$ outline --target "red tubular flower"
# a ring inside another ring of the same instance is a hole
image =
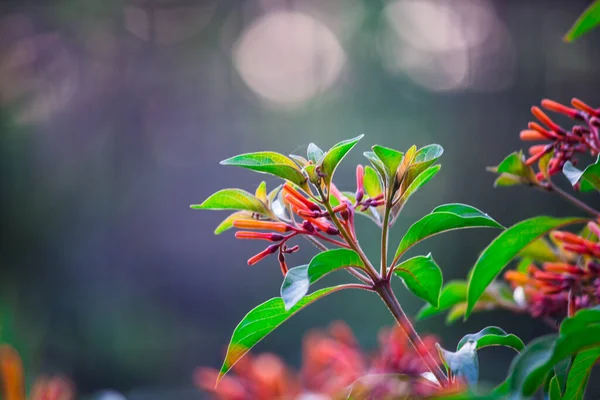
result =
[[[590,106],[586,104],[582,101],[576,98],[571,99],[571,104],[577,109],[587,113],[588,114],[594,117],[600,117],[600,109],[595,109]]]
[[[322,219],[312,218],[308,218],[310,219],[307,219],[311,224],[315,226],[320,230],[330,235],[339,235],[339,230],[329,223],[325,221]]]
[[[584,271],[580,268],[576,266],[570,264],[562,263],[555,263],[547,262],[543,264],[543,266],[545,271],[553,273],[562,274],[583,275]]]
[[[548,139],[548,137],[537,131],[532,129],[528,129],[530,130],[522,130],[520,133],[520,139],[524,141],[537,141],[544,140]]]
[[[305,197],[292,186],[286,182],[282,189],[284,195],[284,199],[288,195],[292,197],[297,200],[296,204],[303,204],[303,206],[297,208],[302,209],[308,209],[314,211],[321,211],[320,207],[316,204]]]
[[[249,259],[248,259],[247,263],[250,267],[251,266],[257,263],[268,256],[274,253],[279,249],[279,245],[278,244],[269,245],[266,249],[259,253]]]
[[[239,239],[254,239],[265,240],[269,241],[276,242],[283,240],[284,236],[279,234],[271,233],[258,232],[248,231],[239,231],[235,233],[235,237]]]
[[[514,285],[519,286],[523,286],[529,283],[530,279],[528,275],[521,272],[515,271],[508,271],[504,274],[504,278],[508,281]]]
[[[293,229],[285,223],[281,222],[265,221],[249,219],[243,219],[241,220],[237,220],[233,222],[233,226],[240,229],[249,229],[270,230],[278,232],[287,232]]]
[[[359,164],[357,167],[356,172],[356,182],[357,188],[355,198],[356,196],[356,202],[359,203],[361,202],[364,196],[364,170],[363,166]]]
[[[544,99],[541,103],[543,107],[551,111],[563,114],[573,119],[581,119],[582,117],[580,112],[576,109],[571,108],[563,105],[552,100]]]
[[[549,118],[539,107],[535,106],[534,105],[531,109],[532,114],[545,125],[549,128],[556,133],[560,134],[564,134],[565,132],[563,128],[562,128]]]
[[[577,235],[570,232],[557,231],[553,231],[551,235],[554,239],[560,242],[571,244],[579,244],[579,245],[583,244],[584,239],[581,237]]]
[[[588,226],[588,229],[598,238],[600,238],[600,227],[596,222],[592,221],[590,221],[587,226]]]

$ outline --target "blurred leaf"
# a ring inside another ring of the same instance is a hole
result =
[[[336,167],[344,157],[356,144],[364,135],[360,135],[354,138],[342,141],[338,143],[328,150],[320,161],[321,169],[325,175],[324,180],[327,185],[331,183]]]
[[[401,263],[394,268],[394,273],[401,278],[406,286],[413,294],[426,301],[435,307],[439,307],[439,301],[443,280],[442,272],[431,256],[431,253],[426,256],[417,256],[409,259]]]
[[[515,269],[516,269],[516,271],[525,273],[528,271],[528,267],[533,263],[533,260],[531,258],[525,257],[520,260]]]
[[[521,151],[512,153],[508,156],[497,166],[488,168],[489,171],[500,174],[500,177],[495,181],[495,186],[508,186],[516,184],[537,184],[538,182],[535,176],[535,173],[531,167],[525,164],[525,159]]]
[[[485,291],[488,286],[511,260],[526,246],[550,231],[567,225],[586,222],[586,220],[581,218],[565,218],[559,219],[545,216],[541,216],[528,219],[520,222],[507,229],[494,239],[482,253],[473,268],[468,291],[468,307],[464,318],[467,318],[478,300]]]
[[[441,291],[437,308],[428,304],[421,308],[416,317],[417,320],[423,319],[440,313],[449,309],[461,302],[466,301],[467,295],[467,285],[465,281],[451,281],[446,284]]]
[[[256,307],[247,314],[237,326],[234,331],[228,347],[224,362],[221,368],[218,379],[219,380],[227,373],[236,362],[240,359],[256,344],[293,315],[302,309],[320,298],[325,296],[338,290],[344,289],[343,284],[342,286],[330,287],[319,290],[301,299],[295,306],[288,310],[285,309],[284,301],[280,298],[273,298]]]
[[[600,23],[600,1],[597,0],[589,6],[581,15],[567,33],[564,38],[565,42],[570,42],[574,40],[583,35],[595,27]]]
[[[412,225],[408,230],[402,239],[395,254],[395,258],[398,258],[414,245],[427,238],[448,231],[458,229],[481,227],[488,227],[501,228],[503,227],[486,214],[475,208],[467,205],[455,203],[440,206],[436,208],[430,213]]]
[[[519,252],[518,257],[526,257],[538,262],[551,262],[558,261],[559,257],[550,244],[546,239],[542,237],[526,246]]]
[[[285,304],[286,310],[290,309],[308,293],[309,287],[324,276],[336,270],[349,267],[354,267],[363,268],[364,265],[359,256],[355,251],[344,248],[328,250],[318,254],[311,260],[310,264],[296,267],[289,270],[284,279],[281,289],[281,297]]]
[[[556,382],[558,383],[561,395],[566,390],[566,384],[571,363],[572,357],[563,360],[558,363],[554,366],[554,377],[556,378]]]
[[[403,157],[403,153],[393,149],[377,145],[372,147],[373,152],[383,164],[385,168],[386,175],[388,183],[392,183],[397,171],[398,167],[402,161]]]
[[[226,210],[226,209],[243,210],[258,213],[264,215],[269,215],[269,213],[265,206],[261,201],[251,194],[241,189],[223,189],[213,194],[200,205],[191,205],[190,208],[195,209]]]
[[[255,197],[259,199],[262,202],[266,204],[268,202],[267,195],[267,189],[266,182],[262,181],[257,188],[255,192]]]
[[[557,364],[563,360],[581,351],[586,351],[600,348],[600,307],[579,311],[575,316],[565,319],[561,325],[559,335],[546,335],[531,342],[522,353],[516,357],[511,365],[509,376],[511,392],[525,396],[530,396],[542,385],[547,374]]]
[[[539,169],[546,180],[550,179],[549,170],[548,172],[549,164],[550,160],[553,158],[554,154],[554,150],[551,151],[545,154],[539,159],[538,164]]]
[[[307,153],[308,160],[309,160],[314,164],[318,163],[321,158],[323,157],[324,153],[318,146],[313,143],[308,144]]]
[[[457,346],[457,351],[459,350],[469,341],[475,342],[477,350],[491,346],[503,346],[512,348],[518,352],[522,351],[525,346],[521,339],[513,334],[509,334],[499,327],[489,326],[474,334],[465,335],[459,342]]]
[[[580,184],[579,190],[582,192],[600,191],[600,155],[595,163],[589,165],[582,171],[574,167],[570,161],[566,162],[563,167],[563,173],[568,179],[573,186],[578,183]]]
[[[299,166],[303,168],[308,165],[309,165],[308,160],[307,160],[303,157],[298,155],[290,154],[289,157],[296,162]]]
[[[568,374],[566,386],[566,390],[562,398],[570,400],[583,399],[591,372],[596,362],[600,357],[600,348],[593,348],[591,349],[582,351],[575,356]]]
[[[458,378],[463,379],[472,387],[477,384],[479,376],[478,360],[476,350],[476,344],[473,342],[468,342],[460,348],[457,352],[452,352],[444,349],[438,344],[436,343],[441,359],[447,369],[451,371],[453,375]]]
[[[423,165],[423,163],[417,163],[413,169],[413,174],[406,174],[410,166],[413,165],[413,161],[415,160],[417,149],[415,145],[412,145],[407,151],[403,159],[396,172],[396,184],[404,183],[408,185],[408,183],[405,177],[406,175],[410,175],[414,177],[417,174],[421,172],[418,169],[417,165]]]
[[[243,211],[239,211],[230,215],[218,225],[214,232],[215,235],[218,235],[233,227],[233,221],[238,220],[245,219],[243,220],[253,219],[251,214],[247,212]]]
[[[221,161],[220,164],[237,166],[253,170],[262,173],[271,174],[290,181],[303,188],[306,188],[306,179],[297,165],[289,158],[281,154],[274,152],[257,152],[243,154]]]
[[[405,204],[413,193],[415,193],[418,189],[424,185],[437,174],[441,167],[441,165],[435,165],[428,168],[419,174],[410,184],[403,192],[399,200],[399,204]]]

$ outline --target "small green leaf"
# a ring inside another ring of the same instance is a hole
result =
[[[302,168],[303,168],[308,165],[309,165],[308,160],[301,156],[293,154],[290,154],[289,157],[293,160]]]
[[[439,301],[443,280],[442,272],[431,256],[431,253],[426,256],[417,256],[409,259],[401,263],[394,268],[394,273],[398,276],[403,279],[405,285],[413,294],[426,301],[435,307],[439,307]]]
[[[322,171],[325,175],[324,180],[327,185],[329,185],[332,179],[334,173],[337,166],[344,157],[356,144],[364,135],[359,135],[357,137],[339,142],[326,152],[319,163]]]
[[[251,194],[241,189],[223,189],[213,194],[200,205],[191,205],[190,207],[193,209],[228,210],[226,209],[243,210],[258,213],[264,215],[268,215],[269,213],[265,206],[261,201]]]
[[[487,170],[500,174],[500,176],[495,183],[496,186],[508,186],[516,184],[537,184],[538,182],[535,176],[535,173],[531,167],[525,164],[525,159],[521,151],[512,153],[508,156],[496,167],[491,167]]]
[[[476,349],[479,350],[479,349],[491,346],[504,346],[512,348],[518,352],[522,351],[525,346],[521,339],[513,334],[509,334],[499,327],[491,326],[485,328],[477,333],[465,335],[459,342],[457,347],[457,351],[461,349],[468,341],[474,341],[476,344]]]
[[[323,157],[324,153],[318,146],[313,143],[308,144],[307,152],[307,156],[310,161],[315,164],[319,162],[319,160]]]
[[[595,27],[600,23],[600,1],[597,0],[593,3],[584,11],[564,37],[565,42],[570,42],[574,40],[583,35]]]
[[[219,380],[227,373],[236,362],[240,359],[256,344],[293,315],[308,305],[321,298],[331,293],[346,288],[342,285],[322,289],[302,298],[295,306],[286,311],[282,298],[273,298],[256,307],[245,316],[235,329],[229,344],[223,365],[221,368],[218,379]]]
[[[268,202],[267,193],[267,189],[266,182],[262,181],[257,188],[255,192],[255,197],[259,199],[262,202],[266,204]]]
[[[416,319],[419,320],[441,313],[466,300],[467,296],[467,285],[465,281],[449,281],[443,288],[440,295],[438,307],[434,307],[428,304],[421,309],[416,316]]]
[[[486,214],[475,208],[467,205],[455,203],[457,204],[449,204],[437,207],[433,211],[411,226],[402,239],[394,256],[398,258],[414,245],[427,238],[448,231],[458,229],[481,227],[486,227],[501,228],[503,227]]]
[[[377,145],[372,147],[373,152],[379,159],[383,164],[385,168],[386,176],[389,183],[394,178],[399,165],[402,161],[403,157],[403,153],[393,149]]]
[[[414,158],[412,162],[413,166],[425,169],[435,162],[442,156],[443,152],[443,147],[437,144],[430,144],[419,149],[416,153]]]
[[[386,182],[386,176],[385,167],[383,163],[377,156],[374,152],[370,151],[372,152],[365,152],[363,153],[365,157],[369,160],[374,169],[379,175],[382,182]]]
[[[561,400],[562,396],[560,386],[559,384],[556,376],[552,377],[552,378],[550,382],[549,393],[549,400]]]
[[[262,173],[271,174],[290,181],[301,187],[306,187],[306,179],[297,164],[287,157],[281,154],[274,152],[257,152],[243,154],[221,161],[220,164],[237,166],[253,170]]]
[[[561,398],[565,400],[579,400],[584,399],[584,397],[587,385],[592,369],[600,357],[600,347],[582,351],[575,356],[568,374],[565,393]]]
[[[436,343],[441,359],[447,369],[451,371],[453,375],[458,378],[463,379],[472,387],[476,385],[478,381],[479,373],[478,359],[476,351],[476,343],[472,341],[469,341],[462,346],[457,352],[453,352],[443,349],[440,345]]]
[[[600,154],[595,163],[589,165],[582,171],[574,167],[570,161],[566,162],[563,167],[563,173],[569,180],[573,186],[578,183],[580,184],[579,190],[583,192],[600,191]]]
[[[364,265],[359,256],[355,251],[341,248],[329,250],[318,254],[312,259],[309,265],[304,265],[293,268],[289,270],[284,279],[281,289],[281,296],[285,304],[286,310],[291,308],[301,300],[308,292],[310,285],[314,283],[326,275],[339,269],[351,267],[363,268]]]
[[[239,211],[230,215],[218,225],[214,232],[215,235],[218,235],[233,227],[233,222],[236,220],[249,219],[253,219],[251,214],[247,212],[243,211]]]
[[[483,251],[473,268],[468,291],[468,306],[465,317],[468,317],[476,303],[488,286],[502,270],[523,248],[552,230],[563,227],[567,225],[579,223],[583,223],[587,220],[580,218],[564,218],[560,219],[544,216],[540,216],[525,220],[514,225],[503,232]]]
[[[413,193],[415,193],[418,189],[424,185],[438,173],[442,165],[435,165],[426,169],[417,176],[403,192],[398,203],[405,204]]]
[[[551,151],[546,153],[539,159],[538,163],[539,171],[540,171],[546,180],[550,179],[549,166],[550,161],[554,156],[554,150]]]

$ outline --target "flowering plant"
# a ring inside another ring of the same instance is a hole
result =
[[[240,189],[224,189],[212,195],[193,209],[234,210],[216,229],[217,234],[231,228],[241,229],[234,235],[240,239],[251,239],[270,242],[268,246],[249,259],[248,264],[253,265],[273,255],[283,275],[281,297],[270,299],[249,312],[234,330],[222,368],[214,379],[218,382],[259,341],[297,312],[322,297],[341,290],[360,289],[376,293],[391,312],[421,360],[422,375],[401,377],[412,381],[429,379],[435,383],[435,395],[466,391],[467,385],[474,385],[478,379],[477,350],[486,346],[503,345],[519,351],[524,347],[521,340],[497,327],[489,327],[476,334],[468,335],[460,341],[456,352],[447,351],[437,344],[439,357],[432,355],[431,346],[426,345],[403,310],[392,289],[391,280],[398,277],[412,293],[427,302],[429,307],[436,310],[443,306],[444,296],[440,296],[443,283],[442,272],[430,253],[403,260],[405,253],[416,244],[432,236],[455,229],[476,228],[503,228],[496,221],[476,208],[463,204],[446,204],[438,207],[408,228],[393,256],[389,257],[389,232],[409,198],[439,172],[440,166],[436,162],[443,153],[442,147],[434,144],[419,149],[415,146],[403,152],[377,145],[364,154],[371,165],[356,167],[356,189],[351,192],[340,192],[333,181],[335,170],[342,159],[360,140],[361,136],[336,144],[326,152],[313,144],[309,144],[306,158],[298,155],[285,156],[274,152],[262,152],[243,154],[224,160],[220,164],[237,166],[281,177],[285,182],[268,193],[264,182],[259,185],[254,195]],[[355,215],[367,216],[381,229],[380,256],[376,263],[368,258],[360,245],[355,225]],[[286,256],[299,250],[299,245],[289,245],[290,239],[305,238],[321,251],[307,264],[289,268]],[[356,281],[314,291],[309,294],[310,286],[325,275],[343,269]]]

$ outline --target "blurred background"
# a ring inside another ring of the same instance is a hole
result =
[[[465,202],[484,210],[506,226],[537,213],[563,216],[580,213],[561,200],[523,188],[493,189],[494,176],[484,170],[521,146],[518,135],[530,119],[529,108],[546,96],[564,103],[576,96],[593,105],[600,104],[598,30],[569,45],[560,39],[589,1],[393,0],[80,0],[4,1],[0,6],[0,320],[2,341],[14,344],[23,355],[28,374],[61,373],[73,378],[81,398],[114,389],[129,399],[204,399],[192,385],[192,372],[199,365],[218,367],[232,330],[250,308],[278,294],[282,278],[275,258],[247,268],[246,259],[262,249],[258,243],[235,241],[230,232],[214,237],[212,231],[227,213],[194,211],[188,208],[222,187],[239,187],[252,191],[263,178],[272,189],[278,180],[217,163],[237,153],[264,150],[303,154],[311,141],[326,149],[341,139],[367,134],[336,173],[339,188],[354,189],[354,165],[365,162],[361,154],[375,143],[399,149],[436,143],[445,147],[442,172],[410,201],[391,234],[396,242],[411,223],[440,203]],[[336,294],[301,312],[256,347],[256,351],[275,351],[293,366],[300,364],[302,335],[309,329],[323,327],[332,319],[346,320],[366,349],[376,347],[378,330],[394,321],[375,295],[351,292]],[[432,252],[448,280],[462,278],[497,231],[468,230],[430,239],[413,252]],[[418,323],[419,331],[436,333],[446,347],[453,347],[460,337],[493,323],[526,340],[550,331],[542,322],[497,310],[447,328],[441,316]],[[483,380],[498,382],[506,375],[512,352],[492,349],[479,354]],[[377,256],[378,231],[368,220],[358,222],[366,253]],[[396,289],[411,316],[423,304],[398,284]],[[307,262],[314,252],[309,243],[299,243],[304,250],[290,258],[290,264]],[[599,396],[600,384],[592,380],[589,396]],[[343,279],[334,273],[323,285]]]

